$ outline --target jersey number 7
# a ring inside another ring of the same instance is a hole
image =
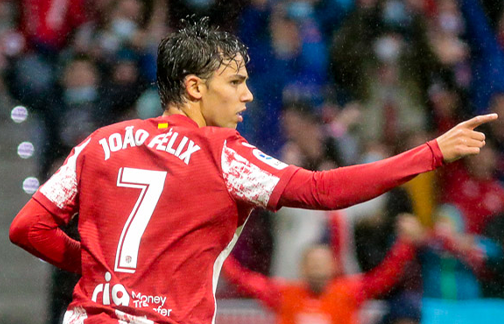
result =
[[[141,189],[140,195],[133,208],[123,228],[117,248],[114,271],[121,272],[134,273],[137,267],[138,255],[142,236],[149,222],[163,190],[167,172],[165,171],[157,171],[123,167],[119,169],[117,181],[117,187],[123,187]]]

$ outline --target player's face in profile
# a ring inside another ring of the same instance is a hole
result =
[[[204,85],[204,93],[201,100],[202,106],[201,111],[207,126],[216,126],[236,129],[238,123],[243,121],[242,113],[246,110],[246,103],[253,101],[253,96],[246,84],[248,74],[242,56],[238,55],[235,60],[224,62],[220,67]]]

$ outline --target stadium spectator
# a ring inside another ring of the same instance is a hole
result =
[[[280,159],[289,164],[293,164],[311,170],[320,171],[350,164],[349,162],[356,154],[356,141],[347,133],[348,129],[359,115],[357,105],[349,105],[340,111],[337,107],[325,105],[322,114],[309,102],[294,102],[285,102],[282,112],[281,126],[286,142],[281,149]],[[272,219],[274,247],[273,248],[271,275],[292,279],[298,278],[297,266],[301,257],[299,252],[309,246],[318,243],[328,243],[334,239],[334,252],[342,256],[340,260],[354,272],[356,268],[350,265],[355,258],[350,257],[353,253],[353,223],[356,218],[372,214],[371,210],[377,209],[377,202],[384,199],[376,198],[371,201],[344,209],[345,216],[339,217],[341,213],[313,210],[306,210],[294,208],[281,208]],[[350,152],[354,143],[354,153],[342,154],[341,151]],[[337,233],[327,229],[330,227],[338,227]],[[343,244],[336,244],[336,241]],[[303,128],[303,132],[298,131]]]
[[[86,21],[86,0],[67,0],[63,1],[51,0],[20,0],[21,18],[20,28],[23,32],[27,40],[29,47],[39,53],[53,57],[57,55],[60,50],[64,48],[75,29]]]
[[[147,83],[141,80],[141,75],[138,68],[139,62],[139,58],[136,52],[126,49],[122,49],[116,53],[114,62],[110,65],[110,76],[104,83],[101,89],[101,104],[103,109],[102,114],[104,115],[102,126],[128,119],[136,118],[136,113],[134,107],[139,97],[146,88]]]
[[[280,278],[270,278],[243,268],[233,257],[229,257],[224,264],[223,269],[225,277],[240,288],[245,294],[258,299],[277,314],[277,323],[282,324],[306,322],[307,323],[358,323],[359,311],[365,302],[386,292],[399,280],[406,264],[413,258],[416,244],[420,244],[423,239],[423,228],[413,215],[404,215],[398,219],[397,228],[398,240],[383,262],[370,272],[349,276],[345,275],[328,246],[322,245],[311,246],[304,251],[299,268],[301,275],[301,281],[290,281]]]
[[[428,42],[438,61],[433,77],[452,83],[457,87],[462,89],[467,90],[470,84],[471,79],[470,62],[470,49],[467,43],[463,40],[464,24],[461,14],[457,7],[456,0],[442,0],[435,3],[434,9],[437,13],[429,18],[427,28],[428,38]]]
[[[61,115],[61,126],[60,137],[64,148],[62,151],[67,152],[87,137],[90,133],[104,122],[103,110],[101,104],[102,99],[99,94],[101,82],[98,68],[92,60],[84,56],[80,57],[78,56],[66,62],[61,79],[61,101],[62,107],[60,107]]]
[[[361,271],[367,272],[379,265],[390,251],[397,237],[394,225],[397,223],[399,215],[405,213],[412,213],[414,205],[410,195],[403,186],[392,190],[384,197],[380,208],[373,214],[358,218],[354,226],[355,230],[355,252]],[[393,288],[381,297],[387,307],[382,323],[394,323],[401,320],[407,320],[416,323],[420,322],[422,285],[420,268],[417,258],[413,258],[406,266],[403,276],[398,280]],[[419,216],[415,215],[419,222]]]
[[[325,87],[328,83],[327,68],[328,61],[326,45],[322,36],[319,25],[314,19],[312,11],[297,11],[292,8],[298,4],[305,9],[302,3],[294,2],[264,3],[260,1],[254,1],[242,12],[242,22],[238,28],[238,33],[246,44],[250,44],[250,55],[255,58],[250,68],[251,77],[250,86],[256,95],[257,101],[251,104],[250,120],[243,124],[243,134],[250,137],[257,145],[267,147],[272,154],[278,154],[283,143],[281,135],[279,122],[282,109],[289,101],[306,101],[318,108],[322,103]],[[254,132],[258,128],[262,128],[264,132]],[[268,65],[261,64],[267,60]]]
[[[497,243],[482,235],[472,235],[466,232],[464,217],[454,205],[442,205],[436,213],[433,234],[426,245],[419,250],[419,259],[422,267],[423,297],[456,300],[483,298],[482,284],[492,276],[491,269],[492,265],[504,263],[504,255],[502,247]]]
[[[504,211],[504,188],[495,175],[497,157],[494,145],[488,142],[486,147],[482,150],[480,155],[456,162],[445,169],[439,171],[440,198],[440,202],[445,203],[453,204],[460,210],[468,234],[481,234],[488,221],[496,215]]]
[[[16,101],[12,98],[12,94],[10,93],[7,81],[4,77],[5,73],[9,68],[9,64],[13,57],[20,55],[25,45],[25,40],[21,33],[16,30],[16,12],[14,3],[7,1],[2,1],[0,4],[0,108],[0,119],[7,119],[8,110],[5,107],[15,107]]]
[[[105,22],[106,23],[99,36],[101,48],[108,54],[112,54],[125,47],[136,46],[141,44],[146,39],[145,35],[140,31],[143,23],[142,19],[144,18],[145,6],[144,2],[137,0],[118,0],[120,1],[111,2],[111,6],[106,14],[109,15]]]
[[[497,159],[495,172],[497,177],[502,184],[504,184],[504,124],[499,120],[496,125],[490,125],[488,134],[493,143],[495,144]],[[490,111],[495,113],[504,112],[504,93],[494,94],[490,103]]]
[[[346,19],[339,30],[335,31],[334,37],[330,45],[330,65],[332,76],[343,102],[357,100],[363,107],[362,111],[367,117],[362,120],[360,130],[364,140],[370,139],[384,141],[388,144],[396,141],[399,134],[408,129],[415,130],[424,129],[427,125],[427,108],[425,104],[430,80],[426,76],[435,70],[437,61],[426,39],[425,19],[417,9],[409,4],[397,1],[362,1]]]
[[[490,298],[499,298],[504,299],[504,262],[488,263],[485,264],[493,275],[482,283],[483,296]],[[499,245],[504,251],[504,236],[501,234],[504,233],[504,214],[500,214],[492,218],[487,224],[483,235]]]
[[[504,52],[500,44],[496,33],[492,28],[480,1],[464,0],[457,0],[458,5],[463,17],[466,28],[466,38],[471,52],[470,59],[472,72],[471,85],[471,99],[474,113],[479,113],[489,111],[491,100],[494,95],[504,92]]]
[[[340,160],[341,154],[337,143],[334,138],[328,136],[324,132],[323,125],[320,118],[320,114],[316,111],[313,105],[308,102],[294,102],[286,102],[282,111],[281,121],[283,133],[287,141],[282,147],[280,156],[282,160],[289,164],[293,164],[310,170],[319,171],[332,169],[344,165]],[[298,132],[301,128],[303,132]]]
[[[429,90],[429,100],[431,104],[433,124],[435,132],[442,133],[451,128],[459,122],[461,117],[469,113],[463,108],[466,108],[464,104],[467,100],[464,100],[460,89],[453,84],[445,82],[439,81],[432,84]]]

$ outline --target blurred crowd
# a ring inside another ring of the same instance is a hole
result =
[[[57,168],[72,148],[98,127],[126,119],[155,117],[163,113],[156,89],[156,55],[158,42],[189,15],[210,17],[211,23],[238,35],[249,48],[250,58],[248,84],[256,99],[250,104],[238,129],[244,137],[264,151],[285,162],[313,170],[323,170],[379,160],[413,147],[439,135],[469,116],[495,111],[502,117],[485,129],[487,144],[480,154],[416,178],[405,185],[369,202],[340,211],[330,212],[283,209],[275,215],[261,210],[254,212],[234,252],[235,258],[246,268],[268,276],[299,279],[303,250],[314,244],[324,244],[330,248],[343,274],[367,272],[380,265],[395,243],[398,214],[410,213],[421,223],[425,232],[423,242],[415,244],[415,257],[406,266],[407,270],[394,287],[376,296],[388,301],[390,311],[383,323],[420,323],[422,297],[454,300],[504,297],[504,1],[478,0],[52,0],[0,0],[0,109],[7,110],[18,104],[24,105],[36,116],[37,126],[34,139],[39,161],[39,176],[43,181]],[[54,323],[69,292],[56,285],[51,292]],[[219,297],[241,296],[231,284],[224,281],[218,292]],[[56,271],[53,280],[75,280]]]

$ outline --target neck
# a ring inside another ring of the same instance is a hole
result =
[[[202,115],[201,114],[199,109],[194,109],[198,107],[194,107],[190,105],[183,105],[181,106],[169,105],[165,110],[162,116],[179,115],[183,115],[191,119],[197,123],[199,127],[203,127],[206,126],[206,122]]]

